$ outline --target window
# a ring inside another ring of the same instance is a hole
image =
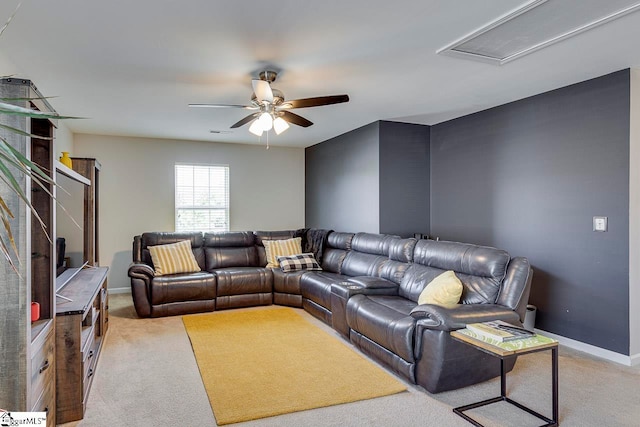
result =
[[[175,165],[175,231],[229,231],[229,166],[194,165]]]

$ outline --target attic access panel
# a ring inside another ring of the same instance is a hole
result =
[[[640,0],[533,0],[497,19],[468,35],[437,51],[437,53],[467,58],[501,65],[542,48],[586,31],[640,9]]]

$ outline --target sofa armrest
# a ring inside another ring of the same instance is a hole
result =
[[[373,295],[398,295],[398,285],[386,279],[366,276],[361,276],[348,279],[349,280],[331,284],[331,299],[332,327],[348,339],[349,335],[349,328],[346,321],[346,308],[348,300],[353,296],[358,294]]]
[[[128,275],[131,280],[131,287],[132,297],[137,314],[141,317],[151,317],[151,312],[150,291],[151,283],[156,274],[150,265],[143,263],[138,263],[134,262],[129,266]]]
[[[129,267],[128,272],[128,276],[132,278],[136,278],[144,280],[149,281],[155,276],[155,272],[153,268],[147,264],[141,263],[132,263]]]
[[[391,281],[384,278],[369,276],[358,276],[354,277],[350,277],[346,282],[340,282],[341,286],[345,284],[351,290],[352,294],[384,295],[398,295],[399,285]]]
[[[418,325],[424,328],[437,330],[448,331],[465,328],[467,323],[475,323],[496,320],[502,320],[520,326],[518,313],[506,307],[495,304],[460,304],[448,307],[429,304],[424,304],[416,306],[411,312],[411,316],[418,320]]]

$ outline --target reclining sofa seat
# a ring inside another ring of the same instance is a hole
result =
[[[523,321],[531,283],[532,271],[526,258],[510,258],[506,251],[463,243],[420,240],[415,245],[412,262],[405,271],[397,287],[385,290],[377,289],[374,295],[365,288],[349,298],[346,304],[346,318],[350,341],[361,350],[412,382],[422,386],[432,393],[455,389],[490,379],[500,374],[500,363],[498,359],[451,338],[448,332],[465,327],[469,323],[500,319],[516,324]],[[437,276],[447,270],[453,270],[463,284],[463,293],[459,305],[448,307],[427,304],[418,306],[418,298],[423,289]],[[511,371],[516,357],[507,361],[506,368]]]
[[[266,260],[263,265],[259,259],[258,249],[255,243],[255,235],[251,232],[227,232],[223,233],[204,233],[204,251],[206,270],[217,277],[216,303],[216,309],[222,309],[272,304],[272,271],[264,267]]]
[[[137,314],[141,317],[158,317],[211,311],[215,310],[216,298],[216,279],[215,275],[205,271],[205,259],[203,247],[203,234],[198,232],[188,233],[171,233],[153,232],[135,236],[133,244],[133,262],[128,273],[131,279],[132,297]],[[147,247],[174,243],[185,240],[190,240],[193,254],[202,272],[184,273],[160,276],[155,276],[151,256]]]
[[[304,309],[327,324],[332,325],[332,284],[348,281],[365,281],[379,278],[383,266],[388,260],[389,247],[392,241],[400,240],[399,236],[365,233],[358,233],[354,234],[333,232],[328,237],[328,247],[325,251],[322,265],[323,271],[305,274],[301,278],[301,290]]]
[[[343,262],[350,249],[355,233],[333,232],[328,235],[327,243],[321,263],[322,271],[316,271],[311,274],[302,274],[300,277],[300,289],[302,300],[302,306],[306,311],[328,324],[331,324],[331,314],[330,287],[332,283],[338,282],[344,280],[346,276],[341,274],[341,270]],[[327,296],[327,288],[329,293]]]
[[[273,285],[273,304],[302,308],[302,299],[300,291],[300,277],[307,271],[301,271],[285,273],[279,268],[272,268]],[[266,266],[268,262],[266,256],[266,252],[264,246],[264,240],[285,240],[300,236],[302,230],[284,230],[280,231],[255,231],[256,246],[258,251],[259,265]]]

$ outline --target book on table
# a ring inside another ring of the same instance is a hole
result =
[[[516,326],[500,320],[486,322],[466,324],[466,328],[479,335],[501,342],[505,342],[527,338],[535,336],[536,334],[523,328]]]

